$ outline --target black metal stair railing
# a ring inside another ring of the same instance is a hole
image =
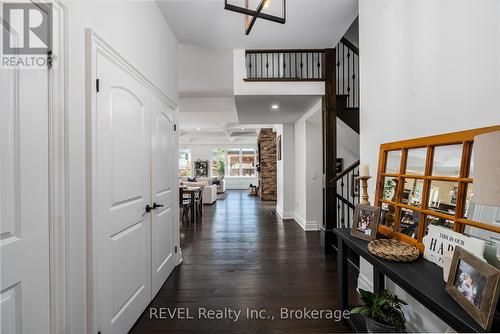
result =
[[[282,50],[276,49],[274,50],[246,50],[245,59],[247,76],[244,81],[322,81],[325,79],[324,62],[325,49],[290,49]]]
[[[351,223],[355,207],[360,201],[360,188],[357,176],[359,176],[359,167],[360,161],[358,160],[336,176],[327,186],[335,189],[334,193],[335,217],[336,215],[335,224],[335,228],[348,228],[352,227],[352,223]]]
[[[336,47],[336,91],[337,95],[347,95],[347,108],[359,108],[360,92],[359,63],[359,50],[356,46],[343,37]]]

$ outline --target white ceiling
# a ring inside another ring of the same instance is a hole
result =
[[[272,127],[272,125],[250,124],[243,125],[236,123],[200,123],[197,128],[195,124],[186,124],[181,128],[180,135],[180,144],[221,144],[225,143],[236,144],[252,144],[256,143],[258,134],[261,128],[266,127]]]
[[[180,107],[179,122],[181,143],[255,143],[259,128],[271,127],[275,124],[292,124],[317,101],[318,97],[314,96],[233,96],[233,72],[232,49],[269,48],[324,48],[334,46],[345,32],[357,15],[357,0],[287,0],[287,23],[283,25],[259,19],[248,37],[244,34],[244,15],[224,10],[224,0],[157,0],[159,6],[179,42],[179,79]],[[276,111],[271,111],[271,104],[277,104],[281,107]],[[272,0],[274,5],[282,0]]]
[[[252,124],[240,124],[234,100],[234,97],[202,97],[198,98],[181,98],[179,108],[180,143],[185,144],[190,144],[197,143],[204,144],[208,143],[212,144],[235,143],[256,143],[258,129],[263,126]]]
[[[358,0],[287,0],[287,21],[284,25],[260,19],[256,23],[249,36],[245,36],[244,29],[244,15],[226,10],[224,10],[224,0],[157,0],[159,5],[176,37],[180,43],[191,44],[205,47],[223,49],[268,48],[321,48],[332,47],[338,42],[358,14]]]
[[[293,124],[306,112],[313,107],[320,97],[316,96],[257,96],[254,95],[250,96],[235,96],[235,100],[240,123],[251,123],[257,120],[261,123],[272,124]],[[279,110],[274,110],[270,107],[274,104],[278,104]]]

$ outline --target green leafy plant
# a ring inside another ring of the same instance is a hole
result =
[[[225,174],[225,164],[224,160],[219,160],[218,163],[218,171],[220,176],[224,176]]]
[[[215,161],[214,162],[215,168],[219,175],[220,176],[224,176],[225,174],[225,159],[226,153],[224,149],[216,149],[214,152],[215,157]]]
[[[394,194],[394,189],[396,186],[396,184],[394,180],[390,179],[386,179],[384,185],[384,198],[389,200],[392,199],[392,198]]]
[[[358,289],[361,299],[366,305],[354,308],[351,312],[360,314],[368,317],[379,323],[398,329],[405,329],[405,319],[402,310],[402,306],[408,304],[394,295],[392,295],[390,291],[386,289],[377,295],[369,291]]]

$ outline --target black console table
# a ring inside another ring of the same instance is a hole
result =
[[[351,236],[351,231],[347,228],[333,229],[338,238],[338,260],[339,290],[340,306],[342,311],[350,309],[348,301],[348,274],[347,270],[348,250],[353,251],[373,265],[373,277],[374,293],[385,289],[385,276],[391,280],[450,326],[459,332],[485,332],[471,317],[445,290],[445,285],[441,268],[421,257],[416,261],[409,263],[400,263],[383,260],[370,254],[367,247],[368,242]],[[347,321],[353,331],[364,331],[357,320]],[[493,323],[492,332],[500,332],[500,323],[496,317]]]

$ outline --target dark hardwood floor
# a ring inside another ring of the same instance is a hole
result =
[[[181,231],[181,244],[183,255],[183,264],[177,267],[133,328],[131,333],[326,333],[350,331],[343,323],[328,319],[312,320],[281,319],[281,308],[292,310],[334,310],[338,309],[337,296],[337,277],[336,260],[334,256],[325,256],[321,248],[319,232],[305,232],[292,220],[281,220],[275,213],[275,202],[262,202],[258,197],[249,197],[245,191],[231,191],[225,200],[219,200],[213,205],[204,207],[203,223],[199,225],[183,224]],[[227,308],[241,311],[239,321],[199,319],[199,309],[220,310]],[[247,310],[265,310],[264,320],[247,319]],[[192,319],[182,319],[186,314],[178,314],[171,319],[168,312],[176,309],[187,308]],[[152,310],[160,316],[160,311],[165,313],[163,319],[149,316]],[[354,270],[350,276],[352,287],[356,279]]]

